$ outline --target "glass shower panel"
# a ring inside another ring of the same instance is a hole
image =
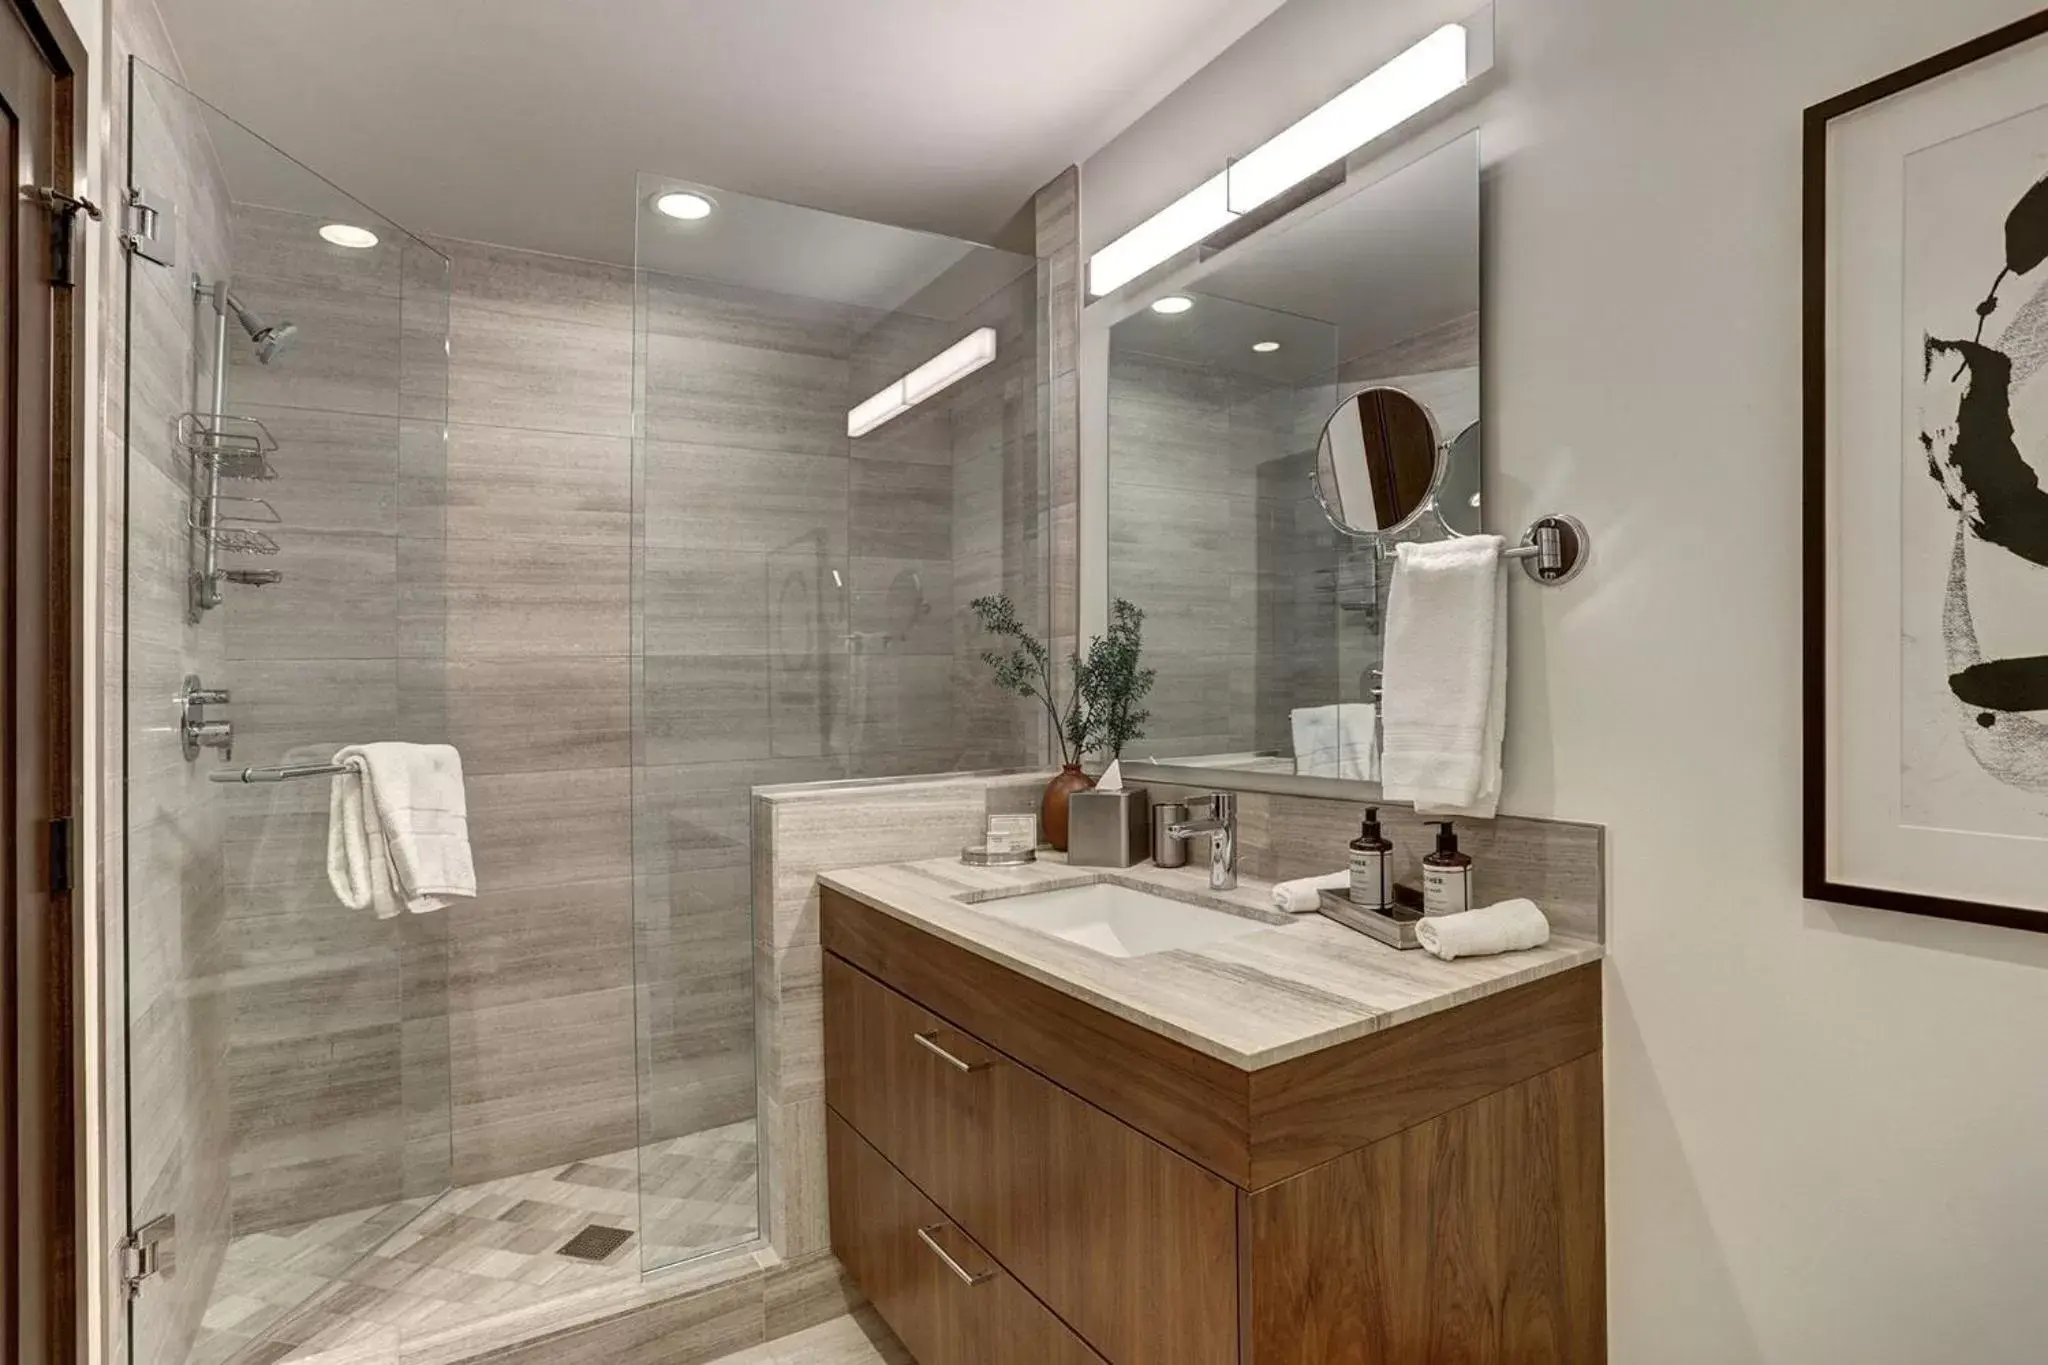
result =
[[[353,1264],[450,1184],[445,916],[408,914],[386,921],[340,909],[326,883],[327,780],[230,781],[241,770],[324,764],[343,743],[438,736],[440,446],[446,418],[448,261],[152,69],[131,68],[129,177],[170,229],[127,261],[123,675],[127,1195],[131,1225],[153,1237],[174,1223],[172,1271],[147,1280],[131,1306],[132,1360],[162,1364],[289,1360],[331,1341]],[[335,224],[366,231],[349,247],[321,234]]]
[[[761,1234],[759,1133],[791,1106],[818,1099],[815,928],[777,923],[752,890],[751,790],[760,785],[1036,763],[1043,726],[981,679],[966,604],[975,595],[1008,592],[1041,632],[1048,620],[1046,465],[1041,437],[1036,262],[990,248],[647,175],[637,185],[633,613],[634,933],[644,1267],[653,1268]],[[981,363],[886,422],[850,437],[849,411],[965,340]],[[691,190],[712,202],[709,216],[678,221],[652,207],[669,190]],[[784,1010],[784,994],[814,1003]]]

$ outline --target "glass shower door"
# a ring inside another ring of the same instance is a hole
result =
[[[126,1202],[138,1242],[129,1357],[139,1365],[287,1361],[328,1341],[355,1262],[449,1185],[445,937],[438,915],[380,920],[342,910],[325,882],[327,779],[230,780],[325,764],[344,742],[435,736],[438,712],[439,451],[446,407],[447,260],[141,63],[130,70],[129,163],[132,189],[159,210],[159,231],[127,258],[123,413],[125,447],[120,629],[108,652],[121,663],[109,713],[123,761],[121,844],[126,1015]]]
[[[777,1192],[822,1187],[821,955],[814,917],[764,892],[753,850],[752,791],[756,786],[1020,765],[1037,761],[1043,728],[1029,709],[985,685],[968,601],[1008,592],[1025,620],[1047,633],[1049,512],[1040,413],[1038,281],[1032,257],[646,174],[637,185],[633,591],[634,972],[638,1055],[642,1268],[653,1269],[764,1235],[787,1255],[822,1250],[776,1211]],[[918,371],[918,397],[875,426],[849,414]],[[966,341],[980,364],[933,380],[927,364]],[[667,216],[658,207],[671,194],[688,195],[692,217]]]

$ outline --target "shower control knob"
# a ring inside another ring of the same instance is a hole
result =
[[[233,722],[223,719],[210,719],[204,714],[207,707],[227,704],[231,697],[228,689],[206,687],[197,675],[187,675],[178,696],[178,733],[183,756],[187,762],[195,761],[204,748],[218,750],[224,758],[232,758],[233,738]]]
[[[218,750],[224,759],[231,759],[233,750],[233,723],[226,720],[207,720],[194,723],[190,730],[192,741],[198,747]]]

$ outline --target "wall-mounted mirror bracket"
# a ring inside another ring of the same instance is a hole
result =
[[[1558,586],[1573,580],[1583,568],[1590,551],[1590,538],[1582,522],[1569,514],[1548,514],[1531,524],[1518,547],[1504,552],[1504,557],[1519,560],[1532,581],[1547,586]]]

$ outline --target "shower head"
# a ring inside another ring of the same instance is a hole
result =
[[[285,321],[275,324],[266,324],[260,317],[249,310],[230,294],[227,298],[227,304],[253,345],[258,362],[267,365],[296,341],[298,330],[295,323]]]
[[[252,336],[256,357],[261,364],[268,365],[283,351],[296,342],[298,330],[294,323],[288,321],[267,327]]]

